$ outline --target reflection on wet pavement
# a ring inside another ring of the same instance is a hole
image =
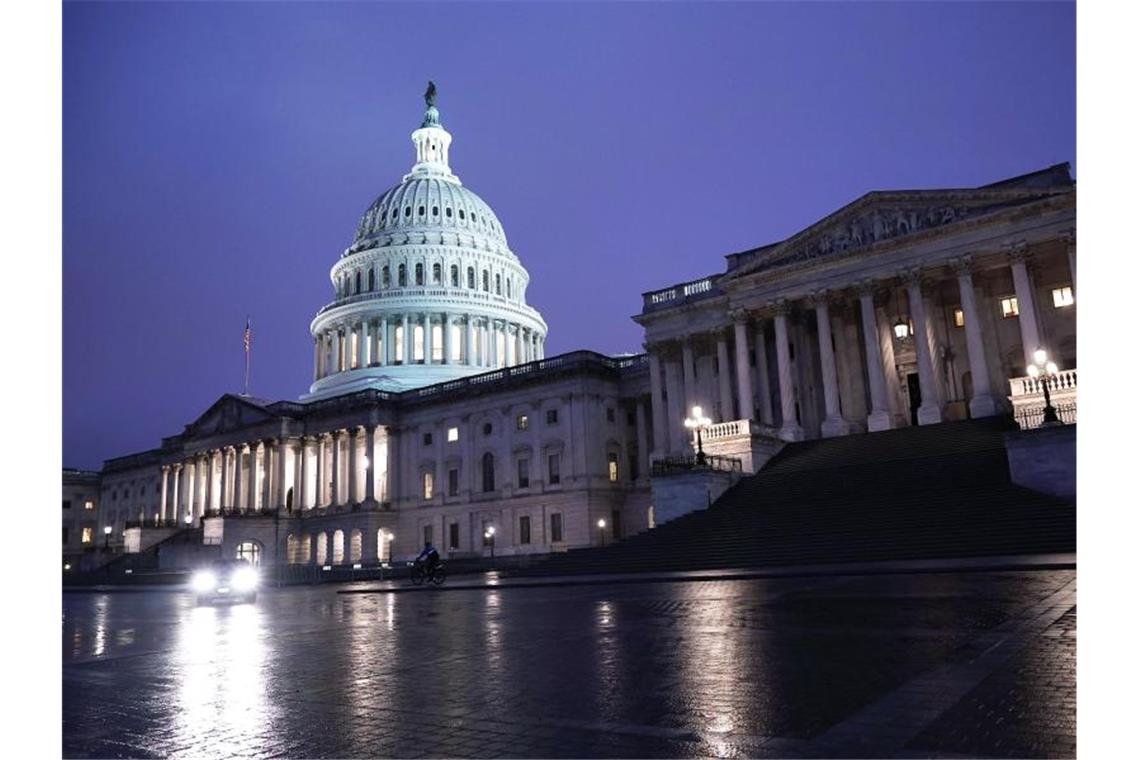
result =
[[[1072,587],[1073,571],[749,580],[492,590],[482,592],[338,595],[334,586],[265,590],[256,604],[197,608],[181,591],[64,594],[64,754],[68,756],[559,756],[779,756],[816,754],[815,740],[859,711],[924,673],[973,660],[972,640],[1016,627],[1025,609]],[[879,750],[950,752],[949,741],[961,743],[951,709],[932,728]],[[1029,695],[1035,717],[1055,712],[1064,726],[1075,685],[1060,684],[1055,695],[1044,689]],[[1026,754],[1047,757],[1056,743]]]

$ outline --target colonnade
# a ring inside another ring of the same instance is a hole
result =
[[[719,371],[719,408],[707,410],[722,421],[757,416],[760,422],[773,425],[766,334],[770,323],[775,339],[776,379],[780,404],[779,436],[786,440],[801,440],[805,434],[797,419],[797,390],[789,334],[789,318],[794,310],[807,306],[814,314],[817,328],[818,373],[824,399],[820,432],[825,437],[853,432],[849,417],[845,420],[841,407],[841,387],[832,328],[833,310],[857,297],[863,332],[862,372],[866,385],[867,405],[866,430],[885,430],[897,423],[890,397],[889,373],[896,371],[891,324],[885,323],[880,295],[885,288],[903,286],[908,304],[921,402],[916,414],[920,425],[943,421],[944,389],[940,386],[933,348],[937,343],[927,303],[931,281],[944,276],[947,264],[957,282],[972,389],[968,402],[972,418],[998,414],[1000,394],[993,384],[990,362],[1000,358],[988,355],[983,335],[983,315],[974,283],[977,266],[970,255],[926,268],[911,268],[880,279],[865,279],[842,288],[816,291],[797,299],[776,299],[751,312],[739,308],[728,315],[731,322],[706,334],[697,334],[648,346],[653,423],[653,449],[658,455],[685,450],[688,438],[682,424],[699,392],[694,371],[694,340],[714,340]],[[1016,294],[1021,343],[1025,364],[1031,364],[1034,351],[1042,345],[1035,297],[1027,265],[1028,250],[1023,244],[1010,247],[1001,265],[1008,266]],[[753,344],[759,388],[754,394],[749,352]],[[729,370],[729,326],[734,344],[735,374]],[[1075,257],[1069,247],[1069,266],[1075,283]]]
[[[491,368],[516,365],[544,358],[545,336],[529,327],[508,320],[470,315],[454,315],[446,313],[402,313],[344,321],[323,327],[314,338],[314,381],[330,375],[363,367],[416,364],[450,364]]]
[[[224,446],[195,453],[185,459],[161,466],[161,520],[190,524],[208,512],[304,509],[389,500],[389,459],[396,447],[388,445],[388,435],[376,426],[354,426],[311,435],[270,438]]]

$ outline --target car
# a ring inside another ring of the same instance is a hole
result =
[[[245,559],[216,560],[195,572],[190,583],[198,604],[212,603],[222,600],[231,600],[251,603],[256,601],[260,578],[256,567]]]

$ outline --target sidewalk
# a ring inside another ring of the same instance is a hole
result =
[[[800,565],[775,568],[745,568],[739,569],[607,574],[515,578],[500,575],[494,571],[475,576],[460,576],[457,580],[449,579],[441,586],[414,586],[406,579],[355,583],[338,590],[337,594],[385,594],[414,592],[469,591],[496,589],[635,584],[640,583],[677,583],[701,581],[860,575],[986,572],[1021,570],[1076,569],[1076,553],[1054,554],[986,557],[979,558]]]

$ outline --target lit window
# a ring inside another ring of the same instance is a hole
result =
[[[1071,286],[1066,286],[1052,290],[1053,303],[1055,308],[1059,308],[1069,306],[1074,303]]]
[[[608,461],[608,476],[610,482],[617,482],[619,477],[618,456],[616,453],[610,453],[607,455]]]
[[[447,442],[454,442],[458,441],[459,435],[457,427],[449,427],[447,433]]]
[[[953,319],[955,327],[964,327],[964,314],[963,310],[959,308],[955,308],[953,311]]]
[[[1000,303],[1001,303],[1002,316],[1007,318],[1019,315],[1017,297],[1010,297],[1002,298]]]
[[[426,500],[431,500],[433,493],[434,480],[432,472],[425,472],[423,475],[423,498]]]
[[[415,325],[413,329],[413,360],[421,363],[424,359],[424,327],[421,325]]]
[[[525,414],[519,414],[516,419],[516,425],[518,430],[527,430],[529,425],[529,417]]]
[[[88,544],[92,543],[93,539],[93,527],[83,527],[81,535],[81,542],[84,544]]]
[[[93,500],[86,500],[84,504],[84,510],[94,510],[95,506]]]
[[[443,359],[443,325],[432,325],[432,361],[438,363],[442,363]]]

